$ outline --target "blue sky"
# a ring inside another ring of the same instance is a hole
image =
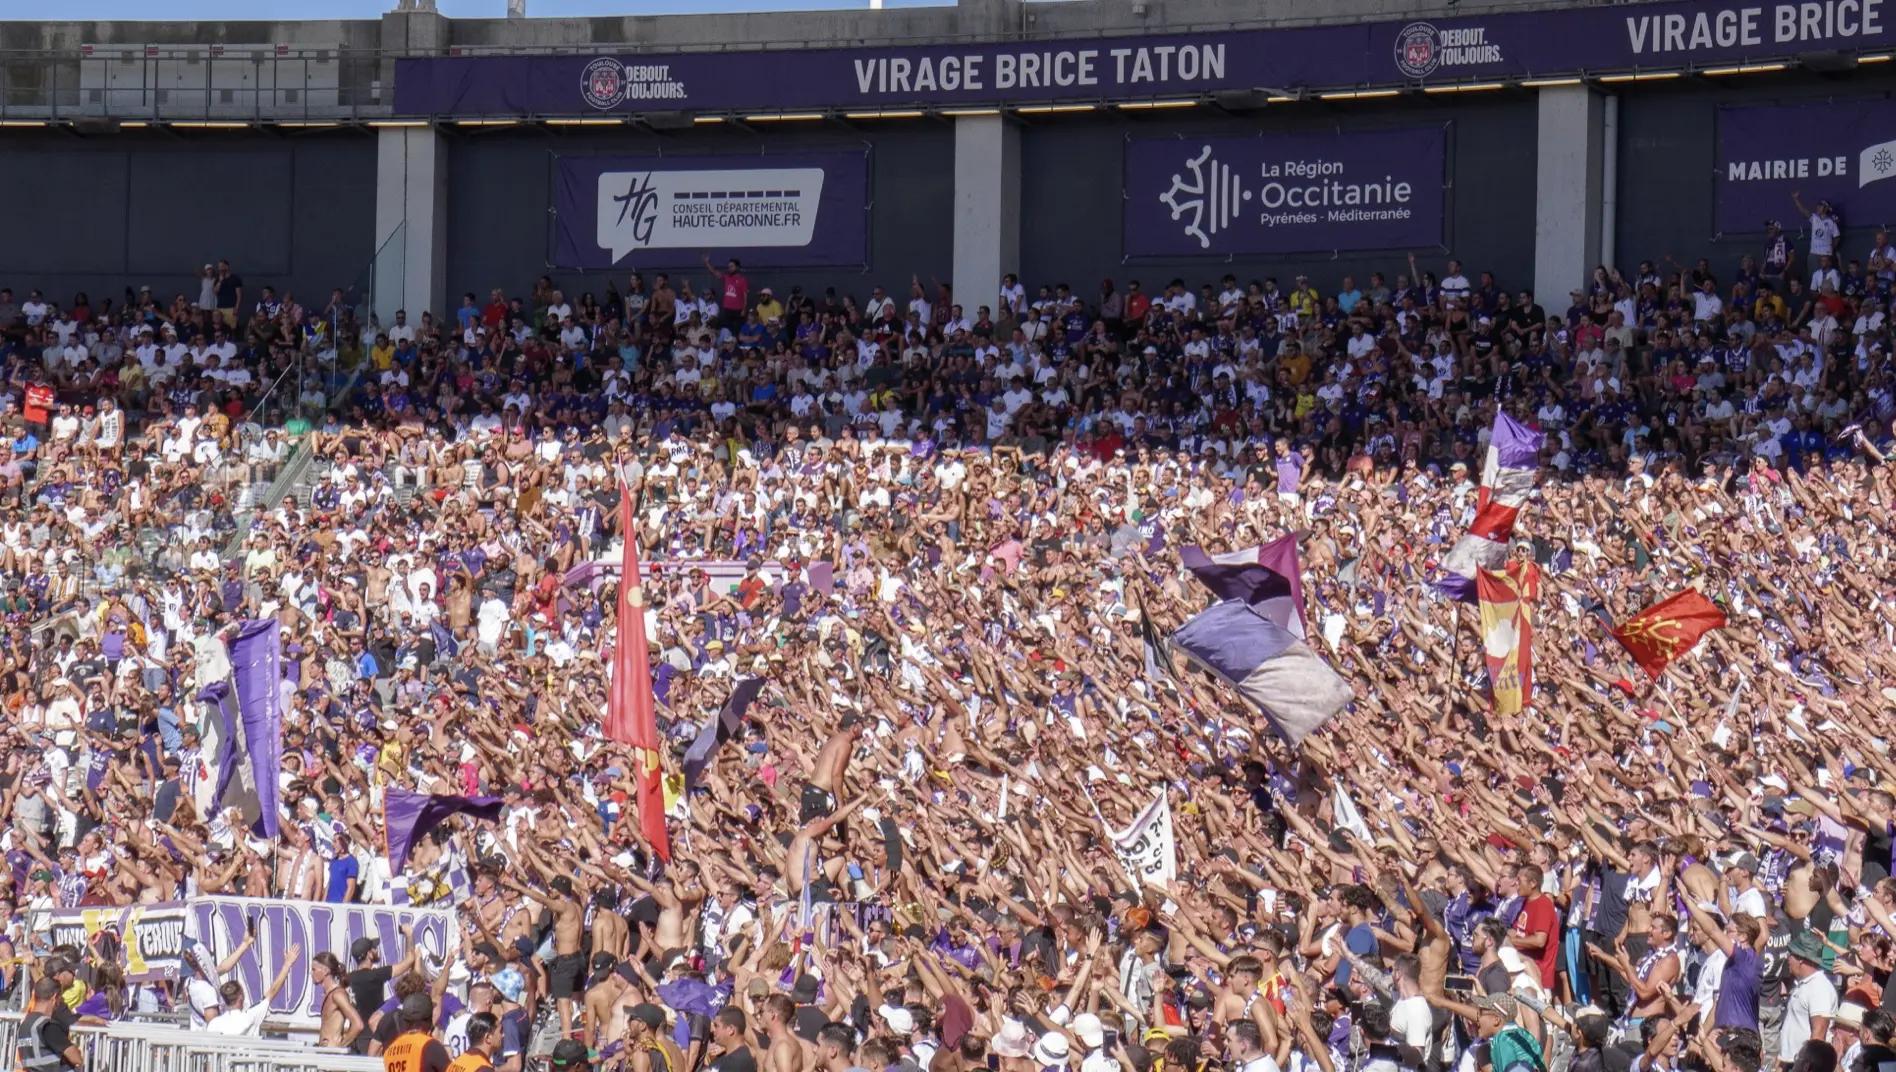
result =
[[[395,6],[393,0],[58,0],[24,0],[0,5],[0,19],[34,20],[176,20],[373,19]],[[869,0],[637,0],[526,0],[532,16],[592,16],[867,8]],[[502,17],[505,12],[505,0],[436,0],[441,11],[450,17]],[[888,7],[930,6],[942,0],[884,0]]]

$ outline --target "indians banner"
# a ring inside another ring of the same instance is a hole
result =
[[[286,1021],[314,1023],[320,1010],[320,996],[311,982],[307,965],[316,952],[330,951],[347,965],[351,943],[365,936],[378,942],[385,962],[397,962],[406,950],[400,931],[408,925],[425,961],[434,966],[444,966],[460,947],[459,923],[453,908],[340,904],[257,898],[207,897],[183,902],[187,939],[203,945],[214,961],[229,955],[254,928],[257,941],[225,978],[241,982],[249,995],[261,994],[292,945],[300,946],[303,969],[292,971],[284,988],[271,1001],[272,1017]]]
[[[1269,29],[942,44],[686,51],[401,58],[396,60],[393,97],[395,115],[526,116],[962,106],[1058,101],[1171,98],[1214,93],[1405,85],[1789,60],[1805,52],[1884,50],[1896,43],[1896,0],[1675,0],[1662,2]]]
[[[1443,235],[1447,127],[1309,134],[1265,133],[1243,137],[1170,137],[1132,139],[1126,144],[1123,205],[1124,249],[1127,256],[1198,256],[1356,249],[1439,247]]]
[[[180,977],[187,929],[187,905],[175,901],[146,905],[66,908],[48,910],[51,944],[86,949],[99,956],[113,958],[123,967],[127,981],[137,983]]]

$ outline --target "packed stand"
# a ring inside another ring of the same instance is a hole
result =
[[[177,984],[131,987],[84,949],[48,949],[41,910],[223,893],[371,903],[425,889],[460,912],[463,946],[443,963],[369,942],[281,962],[323,988],[317,1040],[413,1069],[561,1067],[674,1072],[1016,1072],[1665,1070],[1879,1072],[1896,1062],[1891,710],[1896,707],[1889,306],[1896,260],[1885,234],[1834,238],[1846,270],[1766,255],[1769,267],[1602,269],[1561,308],[1458,266],[1357,280],[1103,286],[1091,296],[1015,283],[971,315],[943,285],[779,296],[728,261],[699,282],[655,274],[573,299],[543,278],[526,297],[467,295],[454,315],[358,325],[342,310],[224,299],[227,267],[192,301],[63,308],[2,292],[13,446],[1,534],[9,618],[4,977],[59,1062],[73,1022],[170,1011],[211,1032],[257,1033],[266,997],[225,976],[234,948],[203,949]],[[1296,533],[1311,643],[1353,687],[1350,711],[1290,751],[1232,690],[1147,652],[1209,601],[1177,551],[1244,548]],[[1425,585],[1482,500],[1477,483],[1497,408],[1545,433],[1542,482],[1512,552],[1540,566],[1532,707],[1493,714],[1470,614]],[[246,618],[279,621],[287,674],[280,841],[259,840],[230,810],[201,814],[200,657]],[[620,487],[632,494],[666,772],[670,863],[640,834],[631,751],[601,736],[616,645]],[[288,437],[245,428],[257,387],[310,354],[358,379],[310,436],[325,465],[313,490],[264,512],[228,557],[239,465],[281,462]],[[1688,585],[1722,604],[1731,621],[1651,682],[1608,640],[1604,625]],[[502,797],[497,820],[450,820],[391,871],[380,804],[389,790]],[[1177,876],[1165,888],[1135,885],[1109,842],[1159,792],[1175,815]],[[763,689],[687,786],[685,751],[749,678]],[[67,581],[89,548],[112,583],[85,595]],[[122,546],[131,527],[166,534],[154,556]]]

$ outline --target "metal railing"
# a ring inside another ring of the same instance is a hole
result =
[[[224,1036],[149,1023],[118,1022],[102,1027],[77,1026],[72,1033],[85,1058],[83,1072],[331,1072],[383,1072],[382,1058],[357,1056],[344,1051],[321,1049],[291,1040]],[[0,1015],[0,1054],[15,1055],[21,1016],[11,1012]]]

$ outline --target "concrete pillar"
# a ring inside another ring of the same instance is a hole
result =
[[[1544,309],[1562,308],[1570,289],[1584,287],[1600,257],[1601,216],[1603,199],[1604,105],[1602,97],[1585,86],[1561,86],[1538,89],[1538,116],[1534,291]]]
[[[1020,238],[1020,130],[1003,116],[956,116],[955,130],[952,286],[955,298],[972,321],[980,305],[996,308],[1001,276],[1018,271]]]
[[[440,317],[453,307],[446,299],[446,201],[447,167],[444,139],[431,127],[382,127],[378,132],[376,207],[376,256],[374,273],[373,310],[385,327],[392,323],[395,310],[406,308],[409,324],[419,324],[422,311],[433,311]]]

